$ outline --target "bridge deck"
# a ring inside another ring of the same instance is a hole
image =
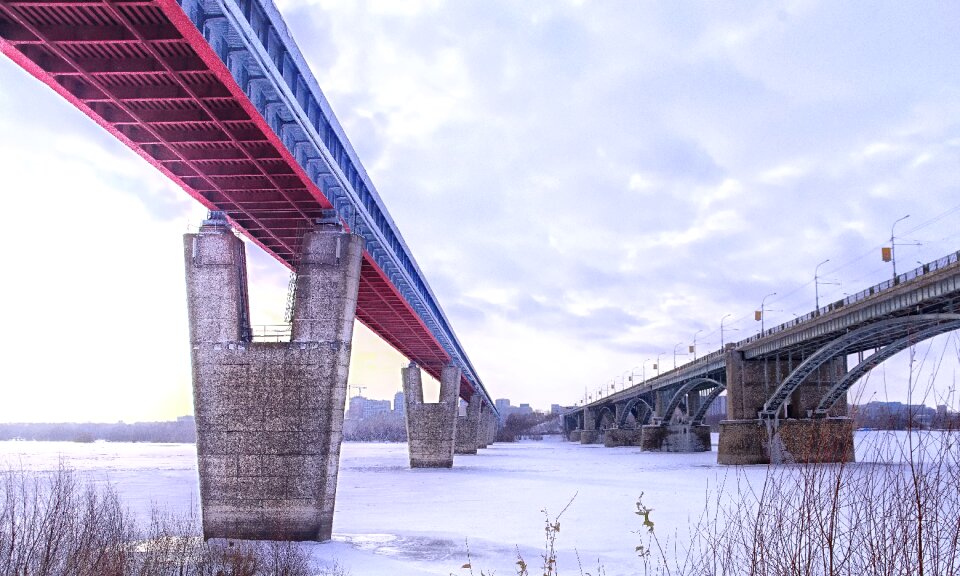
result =
[[[319,90],[271,4],[248,0],[235,3],[158,0],[83,0],[63,1],[0,0],[0,50],[64,97],[210,209],[222,210],[245,235],[287,266],[295,269],[301,234],[322,209],[335,206],[348,225],[367,239],[356,316],[386,341],[435,377],[451,358],[463,368],[462,396],[477,388],[493,406],[388,214]],[[278,73],[281,83],[293,81],[294,104],[279,97]],[[320,142],[304,138],[306,127],[295,114],[305,116]],[[279,62],[256,61],[251,54],[259,50]],[[252,21],[245,24],[226,17],[231,10]]]

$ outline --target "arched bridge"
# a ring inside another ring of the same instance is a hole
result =
[[[639,445],[652,450],[681,451],[710,450],[709,430],[701,423],[711,403],[723,392],[727,391],[727,419],[722,423],[718,460],[722,463],[757,463],[791,459],[841,461],[852,459],[852,426],[847,416],[846,393],[858,379],[893,355],[927,339],[960,329],[960,251],[814,311],[714,352],[681,367],[567,412],[565,419],[566,429],[580,442],[591,443],[602,439],[606,445]],[[853,367],[848,367],[848,358],[857,358]]]

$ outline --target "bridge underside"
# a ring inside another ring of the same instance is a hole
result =
[[[289,268],[295,268],[301,236],[331,202],[311,180],[275,132],[258,111],[207,42],[174,0],[36,1],[11,0],[0,3],[0,50],[97,122],[208,208],[223,211],[240,231]],[[437,379],[449,356],[368,253],[363,256],[356,317],[404,355]],[[461,396],[469,398],[473,390],[466,378],[461,379]]]

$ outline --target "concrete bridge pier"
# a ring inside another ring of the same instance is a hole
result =
[[[637,446],[641,446],[642,434],[642,430],[639,428],[634,429],[630,428],[612,428],[605,431],[603,441],[605,447]]]
[[[493,417],[490,405],[483,401],[480,405],[480,411],[477,432],[477,445],[478,449],[487,448],[492,439],[489,436],[488,430],[489,424],[489,420]]]
[[[458,416],[456,427],[456,435],[455,454],[476,454],[480,443],[481,431],[481,406],[483,402],[480,394],[474,393],[469,400],[467,406],[465,416]]]
[[[702,452],[711,450],[710,427],[703,425],[681,424],[655,424],[642,426],[640,445],[644,451],[675,452]]]
[[[251,342],[244,246],[222,214],[214,211],[196,234],[185,234],[184,245],[203,533],[205,538],[296,540],[327,540],[331,537],[348,370],[364,240],[343,230],[334,212],[329,211],[303,237],[290,343]]]
[[[499,421],[492,409],[487,412],[484,427],[485,442],[487,446],[495,443],[499,427]]]
[[[791,359],[744,360],[740,352],[728,349],[726,362],[727,370],[727,420],[721,421],[717,463],[737,465],[800,462],[848,462],[854,459],[852,422],[847,416],[846,398],[839,399],[831,410],[828,418],[813,419],[809,415],[832,385],[847,372],[846,356],[842,356],[828,361],[801,383],[775,419],[761,420],[757,415],[785,377],[803,360]]]
[[[444,367],[441,372],[439,403],[424,403],[421,371],[418,365],[412,363],[407,367],[402,369],[402,375],[406,409],[406,425],[410,463],[411,468],[452,468],[456,434],[458,395],[461,373],[458,367],[450,365]]]
[[[596,430],[596,416],[593,410],[588,407],[584,407],[583,412],[583,428],[580,433],[580,444],[594,444],[599,442],[600,438],[600,434],[598,430]]]

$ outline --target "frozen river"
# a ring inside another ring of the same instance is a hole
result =
[[[498,443],[473,455],[457,455],[454,469],[409,469],[406,444],[343,444],[334,523],[334,541],[311,546],[317,566],[329,565],[335,560],[352,574],[462,574],[469,544],[475,572],[495,570],[497,574],[514,574],[517,549],[535,567],[544,543],[544,508],[554,515],[573,499],[562,519],[558,542],[561,572],[578,574],[577,553],[586,571],[594,572],[599,558],[609,576],[638,573],[634,548],[640,541],[641,519],[634,512],[638,496],[644,492],[644,503],[654,509],[651,516],[661,537],[687,530],[688,520],[702,512],[707,495],[722,483],[735,484],[739,475],[752,483],[766,476],[765,466],[738,468],[716,465],[716,452],[689,454],[644,453],[635,448],[607,448],[547,440],[540,442]],[[134,513],[146,519],[151,506],[185,512],[198,504],[195,446],[183,444],[0,442],[0,464],[35,470],[52,469],[60,459],[97,482],[110,481]],[[871,461],[871,456],[858,447],[858,461]],[[858,446],[865,445],[863,433],[858,433]]]

